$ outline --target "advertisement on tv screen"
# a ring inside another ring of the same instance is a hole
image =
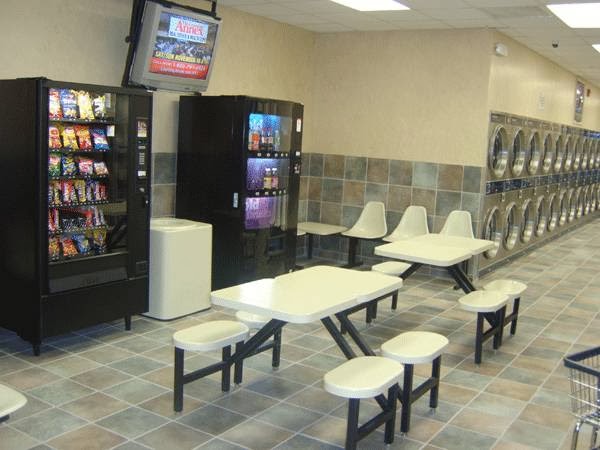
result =
[[[209,22],[204,22],[191,17],[162,12],[160,16],[156,38],[149,66],[149,71],[156,74],[203,80],[207,78],[211,61],[217,30],[217,25]]]

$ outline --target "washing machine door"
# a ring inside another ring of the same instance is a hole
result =
[[[573,171],[575,171],[579,170],[581,164],[582,154],[582,142],[581,138],[575,138],[577,137],[573,138],[573,143],[572,147],[573,155],[572,165],[571,167]]]
[[[584,189],[580,187],[576,191],[576,195],[575,193],[576,198],[575,203],[576,201],[576,219],[578,219],[582,217],[584,213],[585,205],[585,194]]]
[[[508,135],[506,130],[502,125],[497,125],[492,132],[489,144],[488,155],[488,163],[489,169],[495,178],[501,178],[505,173],[508,163]]]
[[[564,142],[562,135],[559,135],[556,140],[554,148],[555,148],[555,157],[554,164],[553,169],[554,167],[554,173],[560,173],[563,167],[564,159],[565,155]]]
[[[559,227],[564,225],[568,222],[569,214],[569,193],[566,191],[561,191],[559,195],[559,219],[558,223]]]
[[[512,175],[516,177],[520,176],[524,170],[526,158],[526,153],[525,138],[524,133],[522,129],[518,129],[515,134],[513,139],[512,144],[510,155],[510,159],[511,169]]]
[[[597,210],[598,206],[598,186],[595,182],[590,188],[590,212],[593,212]]]
[[[545,136],[541,152],[540,160],[541,158],[542,173],[546,174],[550,173],[554,163],[554,145],[552,135],[549,133]]]
[[[586,138],[582,138],[581,151],[581,158],[580,167],[582,170],[586,170],[588,168],[590,156],[589,153],[589,140]]]
[[[591,186],[586,186],[584,190],[583,201],[583,208],[584,206],[583,212],[583,216],[588,215],[591,211]]]
[[[484,257],[488,259],[492,259],[496,257],[502,240],[502,233],[500,229],[500,212],[499,207],[495,206],[490,208],[486,215],[482,232],[482,239],[488,240],[494,242],[494,247],[484,253]]]
[[[573,145],[573,138],[570,136],[568,136],[565,141],[564,148],[564,158],[563,167],[565,171],[569,171],[572,169],[573,163],[574,152]]]
[[[527,172],[531,175],[535,175],[538,171],[540,164],[542,150],[541,149],[541,140],[539,132],[535,131],[530,134],[529,138],[529,142],[527,154]]]
[[[591,138],[587,140],[588,146],[588,169],[591,169],[590,170],[595,168],[596,158],[596,154],[595,141]]]
[[[547,230],[550,232],[554,231],[558,225],[560,213],[558,196],[556,193],[552,193],[548,198],[547,205],[547,213],[548,217]]]
[[[568,217],[567,221],[570,222],[574,221],[577,215],[577,200],[576,196],[575,191],[572,187],[569,191],[568,196],[568,205],[569,210]]]
[[[544,197],[540,195],[535,202],[535,235],[538,237],[542,236],[546,230],[547,224],[547,218],[545,208],[545,204]]]
[[[511,202],[506,208],[504,213],[503,234],[502,243],[504,248],[508,250],[512,250],[515,246],[519,237],[519,228],[517,211],[517,207],[515,203]]]
[[[600,142],[598,139],[594,139],[593,147],[594,163],[594,168],[598,169],[599,167],[600,169]]]
[[[520,238],[521,242],[526,243],[530,241],[533,236],[535,223],[534,222],[535,217],[534,204],[531,199],[526,199],[523,203],[521,207],[520,232]]]

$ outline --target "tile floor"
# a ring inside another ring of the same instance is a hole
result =
[[[172,322],[160,322],[136,316],[131,333],[123,330],[122,323],[105,324],[46,341],[41,357],[32,357],[30,346],[8,331],[0,330],[0,383],[11,385],[26,394],[30,402],[0,427],[0,449],[168,449],[334,449],[344,444],[346,401],[326,393],[321,388],[323,374],[343,361],[341,354],[320,324],[285,327],[281,369],[272,372],[269,353],[255,356],[247,362],[244,383],[227,394],[221,393],[218,375],[185,386],[184,413],[172,413],[172,355],[171,336],[174,331],[201,322],[230,316],[231,311],[215,309]],[[438,411],[431,413],[424,398],[415,405],[411,429],[407,436],[398,435],[392,449],[568,449],[573,419],[570,413],[567,373],[562,364],[563,355],[600,345],[600,222],[596,220],[479,280],[510,277],[528,282],[517,335],[506,339],[499,352],[486,351],[482,366],[473,365],[474,315],[456,307],[457,292],[448,281],[415,275],[405,283],[398,311],[392,312],[388,300],[380,303],[380,314],[374,325],[367,328],[357,315],[357,322],[373,347],[401,332],[412,329],[437,331],[449,337],[451,344],[444,358]],[[199,367],[216,360],[218,354],[188,355],[187,368]],[[362,449],[384,449],[380,430],[361,444]],[[368,414],[377,408],[367,401],[361,410]],[[427,367],[417,365],[417,374],[425,375]]]

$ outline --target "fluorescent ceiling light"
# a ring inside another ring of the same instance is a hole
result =
[[[411,9],[406,6],[394,0],[330,0],[336,3],[361,11],[381,11],[402,10],[406,10]]]
[[[547,5],[547,8],[566,24],[568,26],[572,28],[600,28],[600,3],[574,3],[572,4],[553,4]]]
[[[594,43],[593,48],[599,52],[600,52],[600,44],[595,44]]]

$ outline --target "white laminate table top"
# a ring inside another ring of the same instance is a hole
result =
[[[473,256],[494,248],[495,245],[493,241],[471,238],[455,236],[451,236],[435,233],[429,233],[412,238],[411,241],[417,243],[437,245],[453,247],[457,247],[470,250]]]
[[[342,226],[322,223],[316,222],[300,222],[297,226],[298,230],[300,230],[310,234],[323,235],[330,235],[339,233],[347,230],[349,228]]]
[[[211,299],[213,304],[257,314],[292,323],[309,323],[332,315],[399,289],[403,285],[400,278],[369,271],[359,271],[329,266],[314,266],[309,268],[286,274],[273,278],[262,279],[211,292]]]
[[[417,263],[443,267],[447,267],[455,265],[472,257],[472,251],[466,248],[438,245],[431,243],[420,243],[413,240],[404,240],[382,245],[375,247],[374,252],[377,255]]]

